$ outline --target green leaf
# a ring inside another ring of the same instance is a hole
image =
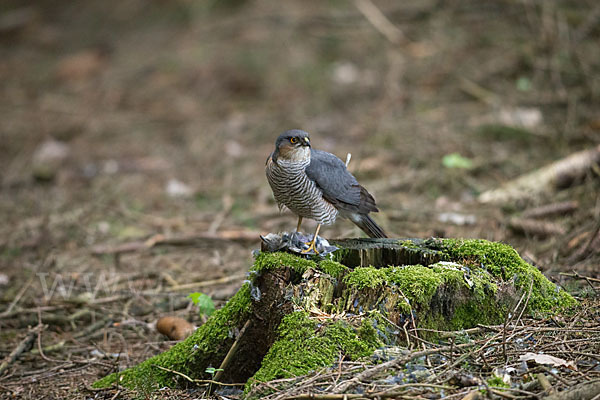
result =
[[[207,367],[205,370],[206,373],[213,375],[217,372],[221,371],[225,371],[223,369],[219,368]]]
[[[530,79],[522,76],[517,79],[516,84],[517,89],[520,91],[526,92],[531,90],[532,88],[532,83]]]
[[[442,159],[442,163],[444,167],[449,168],[469,169],[473,168],[473,162],[471,159],[464,157],[457,153],[446,154]]]
[[[199,311],[201,315],[206,315],[207,317],[211,315],[215,310],[215,306],[213,301],[210,296],[199,292],[195,292],[188,295],[187,297],[191,299],[193,303],[199,307]]]
[[[200,296],[204,295],[203,294],[199,292],[193,292],[195,293],[191,293],[186,297],[189,298],[190,298],[194,304],[194,305],[198,305]]]

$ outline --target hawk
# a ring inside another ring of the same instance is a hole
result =
[[[276,139],[274,151],[269,155],[266,164],[266,175],[279,208],[287,207],[299,217],[296,231],[299,231],[303,218],[315,220],[318,224],[313,238],[304,254],[313,250],[318,253],[315,244],[321,225],[332,225],[338,216],[349,219],[370,237],[377,238],[386,238],[386,234],[368,214],[378,211],[374,198],[356,179],[347,169],[343,161],[329,152],[312,149],[309,134],[303,130],[287,130]]]

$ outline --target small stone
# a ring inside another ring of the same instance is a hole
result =
[[[475,215],[469,214],[464,214],[452,212],[446,212],[438,214],[438,221],[444,223],[449,223],[460,226],[467,225],[472,225],[476,223],[477,219]]]
[[[538,127],[543,121],[543,116],[540,109],[531,107],[519,107],[515,108],[511,108],[503,109],[499,112],[498,117],[499,121],[504,124],[510,126],[520,127],[528,129],[532,129]]]
[[[102,169],[105,174],[111,175],[116,174],[119,170],[119,164],[116,160],[112,159],[108,159],[110,160],[106,160],[103,164],[103,168]]]
[[[186,184],[178,180],[174,179],[170,179],[167,183],[165,190],[168,196],[175,198],[187,198],[193,195],[193,190]]]
[[[60,167],[70,154],[70,147],[63,142],[53,140],[49,140],[42,143],[34,152],[32,159],[32,173],[35,179],[45,181],[49,181],[54,179]]]
[[[357,67],[353,63],[347,62],[335,63],[332,73],[332,80],[336,83],[340,85],[349,85],[354,83],[358,80],[359,76],[359,71]]]
[[[110,229],[110,223],[106,221],[100,221],[97,227],[99,232],[103,234],[105,234],[109,233]]]

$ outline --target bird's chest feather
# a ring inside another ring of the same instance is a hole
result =
[[[270,157],[267,163],[267,177],[274,194],[276,200],[289,208],[293,207],[293,203],[297,201],[306,201],[307,194],[318,191],[316,184],[307,177],[305,171],[308,162],[291,162],[280,159],[275,163]]]
[[[321,223],[329,224],[333,222],[337,214],[337,210],[328,202],[323,197],[322,192],[318,187],[315,182],[306,176],[305,169],[308,163],[291,163],[280,159],[276,164],[271,158],[267,162],[267,167],[266,174],[276,200],[280,207],[285,206],[298,215],[314,219]]]

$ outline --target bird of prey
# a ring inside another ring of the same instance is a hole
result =
[[[307,253],[313,250],[318,253],[315,244],[321,225],[332,225],[338,216],[349,219],[370,237],[379,238],[388,237],[369,215],[369,213],[378,211],[373,197],[356,179],[347,169],[343,161],[329,152],[312,149],[309,134],[304,131],[295,129],[286,131],[276,139],[275,148],[266,161],[266,175],[279,208],[287,207],[299,217],[296,231],[299,232],[303,218],[314,219],[318,224],[314,236],[307,249],[302,252]]]

